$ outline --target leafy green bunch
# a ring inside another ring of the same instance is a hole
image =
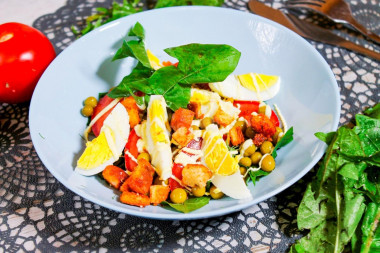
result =
[[[169,55],[175,58],[179,61],[177,66],[169,66],[163,67],[157,70],[152,69],[144,43],[145,33],[144,29],[140,23],[136,23],[128,34],[130,40],[124,40],[122,46],[115,54],[114,60],[130,57],[137,59],[138,63],[129,75],[125,76],[119,85],[112,89],[108,96],[112,98],[131,96],[135,96],[138,103],[147,102],[150,95],[163,95],[169,108],[174,111],[181,107],[186,108],[190,98],[190,92],[191,84],[200,83],[219,82],[224,80],[236,67],[239,61],[241,53],[234,48],[228,45],[202,44],[190,44],[177,47],[168,48],[163,50]],[[138,97],[134,95],[136,91],[144,92],[145,97]]]
[[[111,7],[107,8],[102,7],[96,8],[96,13],[86,18],[86,24],[83,29],[79,30],[74,26],[70,27],[72,31],[77,38],[84,35],[96,28],[102,25],[123,17],[143,11],[140,0],[124,0],[121,4],[114,2],[112,3]],[[225,0],[158,0],[153,6],[153,8],[160,8],[176,6],[198,5],[213,6],[222,6]]]
[[[362,114],[356,115],[356,126],[352,128],[342,126],[336,132],[326,133],[316,133],[317,137],[328,144],[327,150],[322,163],[317,172],[315,179],[308,185],[298,210],[297,222],[300,229],[309,229],[309,233],[292,246],[290,252],[341,252],[349,248],[353,252],[380,252],[380,232],[378,225],[380,214],[380,182],[379,178],[380,158],[380,103],[373,108],[369,109]]]

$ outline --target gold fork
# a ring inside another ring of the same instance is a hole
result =
[[[380,43],[380,36],[368,30],[353,17],[351,9],[349,5],[343,0],[288,0],[286,3],[286,8],[303,8],[315,11],[320,14],[324,16],[337,23],[348,24],[350,25],[365,36],[378,43]]]

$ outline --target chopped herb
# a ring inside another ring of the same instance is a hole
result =
[[[39,135],[42,139],[46,139],[45,138],[40,132]]]

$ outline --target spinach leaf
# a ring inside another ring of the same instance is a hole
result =
[[[158,0],[155,6],[155,8],[159,8],[177,6],[197,5],[216,6],[222,6],[222,5],[224,2],[224,0]]]
[[[124,40],[122,46],[116,53],[113,58],[113,61],[119,59],[125,58],[128,57],[132,57],[138,60],[143,66],[147,68],[151,68],[150,62],[145,48],[145,44],[144,41],[145,37],[145,33],[144,29],[141,24],[137,22],[128,33],[129,36],[133,36],[134,37],[129,39],[128,41]]]
[[[147,94],[151,94],[153,91],[149,84],[149,79],[152,74],[152,70],[149,68],[147,68],[140,63],[137,64],[137,65],[128,76],[125,76],[118,86],[112,89],[108,96],[112,98],[125,97],[130,96],[135,90],[141,91]]]
[[[262,170],[252,171],[250,169],[249,173],[249,177],[255,186],[255,184],[258,180],[259,181],[260,178],[269,174],[270,173]]]
[[[275,158],[277,157],[277,150],[285,146],[290,143],[293,139],[293,127],[289,128],[284,135],[280,140],[275,146],[272,153],[272,157]]]
[[[200,208],[208,204],[210,199],[209,197],[200,197],[196,198],[190,198],[186,200],[183,204],[176,204],[165,201],[160,204],[162,204],[168,206],[169,206],[180,212],[187,213],[188,213],[195,210]]]
[[[177,47],[168,48],[163,50],[171,56],[179,60],[178,68],[185,76],[179,81],[184,84],[219,82],[224,80],[227,76],[233,72],[237,65],[241,54],[238,50],[228,45],[204,44],[189,44]]]

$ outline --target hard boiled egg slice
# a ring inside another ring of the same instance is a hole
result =
[[[230,74],[224,81],[215,83],[210,83],[209,86],[213,91],[218,93],[221,97],[232,98],[236,100],[249,100],[264,101],[268,100],[272,98],[278,93],[280,89],[280,85],[281,81],[279,76],[259,74],[255,73],[247,73],[249,74],[237,75]]]
[[[217,93],[199,89],[195,88],[191,88],[191,95],[190,102],[193,102],[199,105],[200,105],[200,107],[201,113],[203,117],[201,118],[208,117],[213,117],[217,111],[219,107],[219,103],[221,100],[220,96]]]
[[[221,133],[220,132],[217,125],[213,124],[209,124],[206,128],[203,135],[202,150],[204,156],[202,161],[213,173],[213,174],[226,176],[233,174],[238,170],[239,166],[236,160],[232,156],[229,151]]]
[[[172,154],[170,144],[170,127],[168,122],[167,107],[164,97],[160,95],[151,95],[149,103],[147,110],[147,121],[143,131],[143,137],[146,141],[146,147],[148,151],[152,158],[152,165],[155,167],[158,174],[162,180],[166,180],[171,176],[172,160]]]
[[[79,159],[75,171],[86,176],[90,176],[98,173],[104,170],[106,166],[110,165],[117,161],[121,155],[124,147],[128,139],[130,129],[128,112],[122,104],[118,103],[108,116],[104,122],[101,130],[99,136],[86,143],[86,147],[83,153]]]
[[[240,173],[240,170],[237,170],[234,174],[227,176],[218,175],[214,175],[211,181],[218,189],[228,196],[235,199],[243,199],[252,198],[251,192],[250,191],[246,185],[243,178]]]

